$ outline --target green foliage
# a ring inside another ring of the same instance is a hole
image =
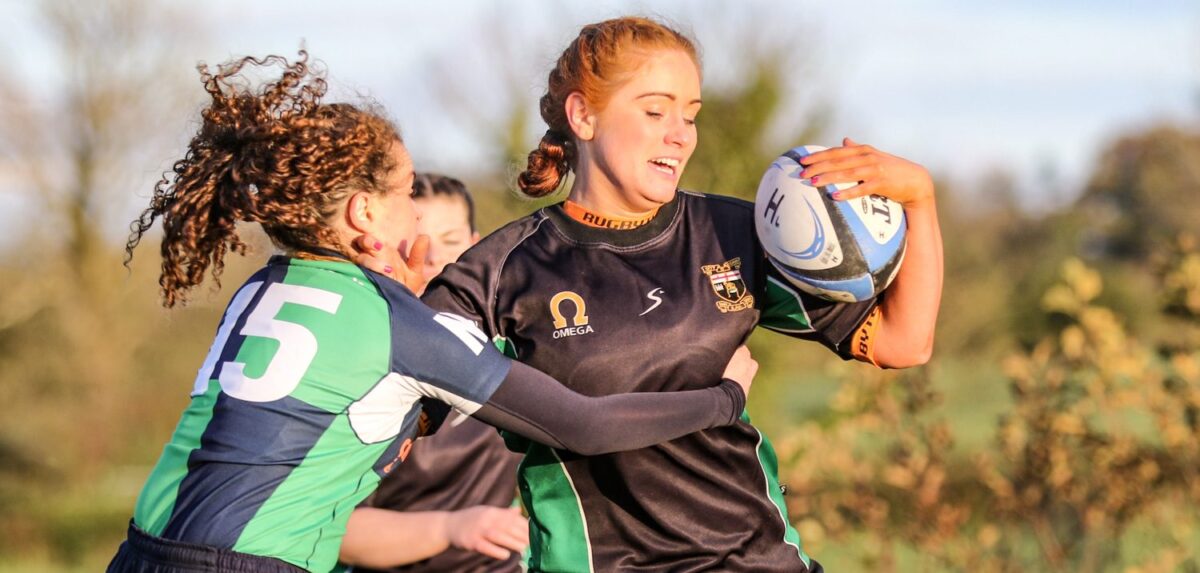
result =
[[[59,566],[88,563],[83,569],[96,570],[95,553],[112,552],[129,518],[134,497],[187,402],[190,383],[216,328],[225,293],[206,298],[203,289],[195,295],[199,302],[168,314],[161,309],[155,281],[157,261],[152,250],[140,252],[131,274],[121,266],[121,254],[115,246],[100,246],[94,259],[69,266],[57,263],[57,256],[24,265],[0,265],[0,395],[7,413],[0,422],[0,563],[14,556],[40,555]],[[243,260],[233,258],[224,280],[237,283],[252,270]]]
[[[1196,189],[1200,186],[1200,134],[1174,126],[1163,126],[1147,131],[1131,134],[1116,140],[1101,156],[1081,203],[1088,217],[1096,247],[1114,256],[1124,258],[1142,258],[1153,252],[1153,248],[1171,241],[1178,233],[1195,228],[1200,218],[1200,203],[1195,198]]]
[[[788,112],[783,70],[783,60],[778,57],[766,56],[750,64],[744,80],[725,90],[709,90],[704,94],[703,107],[697,119],[698,144],[684,174],[682,184],[684,188],[753,200],[761,176],[772,160],[788,148],[772,149],[768,140],[771,131]],[[819,136],[824,126],[819,113],[806,115],[806,127],[784,137],[787,146],[809,143]]]

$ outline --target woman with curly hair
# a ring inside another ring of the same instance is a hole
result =
[[[405,458],[415,438],[434,430],[450,408],[548,445],[592,454],[640,447],[736,421],[756,366],[746,351],[731,361],[723,379],[695,392],[585,398],[532,369],[504,358],[472,323],[454,314],[433,312],[411,294],[422,284],[423,245],[414,232],[420,213],[412,201],[413,167],[396,129],[376,111],[341,103],[321,103],[326,85],[301,56],[294,64],[276,56],[235,60],[211,74],[202,64],[199,71],[211,100],[185,155],[157,185],[151,204],[133,225],[127,258],[157,220],[163,225],[161,286],[166,307],[180,304],[209,271],[218,280],[226,251],[245,252],[237,224],[258,222],[283,254],[273,257],[234,294],[191,391],[191,401],[140,494],[125,540],[108,571],[326,571],[334,567],[349,513]],[[349,263],[368,233],[373,247],[399,253],[404,267],[383,269],[408,285]],[[282,65],[283,76],[253,91],[241,74],[245,68]]]

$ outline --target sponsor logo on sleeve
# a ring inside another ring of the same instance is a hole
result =
[[[722,263],[702,266],[701,271],[709,277],[711,286],[718,299],[715,304],[722,313],[734,312],[752,308],[754,304],[754,296],[747,292],[747,288],[740,272],[741,262],[740,257]]]
[[[853,334],[851,353],[856,359],[878,366],[874,358],[875,334],[881,321],[882,315],[881,307],[876,306],[870,313],[863,323]]]

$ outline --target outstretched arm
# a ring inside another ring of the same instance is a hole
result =
[[[740,418],[757,366],[744,345],[734,352],[722,382],[713,387],[692,391],[635,393],[589,398],[573,391],[547,375],[501,355],[484,334],[466,318],[448,313],[436,313],[413,297],[412,293],[390,278],[370,271],[366,273],[388,304],[393,333],[391,372],[404,374],[389,377],[390,382],[401,386],[400,391],[438,400],[490,424],[556,448],[592,455],[642,448],[708,428],[733,424]]]
[[[578,394],[537,370],[515,362],[504,381],[491,397],[473,416],[487,423],[553,447],[591,455],[642,448],[701,430],[736,423],[744,409],[746,393],[758,368],[745,346],[738,349],[726,370],[724,380],[717,386],[700,390],[673,392],[636,393],[589,397]]]
[[[843,146],[811,154],[800,161],[806,167],[801,175],[820,185],[835,183],[860,183],[854,187],[835,194],[835,200],[847,200],[868,195],[881,195],[904,204],[907,221],[907,253],[898,275],[883,297],[874,350],[874,362],[881,367],[902,368],[924,364],[931,357],[943,280],[942,243],[932,180],[928,172],[920,165],[844,138]]]

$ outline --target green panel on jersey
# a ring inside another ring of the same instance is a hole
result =
[[[341,412],[349,402],[358,399],[386,374],[386,363],[379,358],[390,356],[391,333],[386,301],[374,294],[376,290],[358,267],[347,263],[300,260],[292,260],[284,283],[321,289],[343,295],[335,315],[314,307],[298,304],[284,304],[275,318],[303,325],[316,336],[319,350],[306,372],[309,383],[302,384],[291,393],[292,397],[329,412]],[[345,336],[346,324],[352,324],[356,331],[377,334],[370,336]],[[355,296],[354,288],[363,288],[371,296]],[[337,385],[317,384],[311,381],[337,381]],[[353,282],[344,279],[349,274]]]
[[[279,341],[271,338],[256,336],[246,336],[239,348],[234,360],[245,365],[243,371],[246,378],[260,378],[264,373],[278,351],[280,345]],[[293,319],[288,322],[295,322]]]
[[[515,347],[508,338],[499,336],[493,337],[493,343],[498,350],[507,357],[514,360],[518,359]]]
[[[770,442],[762,432],[757,430],[760,440],[757,450],[758,457],[765,477],[766,492],[778,510],[785,529],[784,542],[795,547],[799,556],[807,566],[811,568],[811,560],[801,548],[801,541],[798,533],[790,523],[785,502],[778,478],[778,463],[777,456]],[[751,422],[748,414],[743,413],[741,419],[748,424]]]
[[[771,329],[791,333],[803,333],[812,331],[811,321],[802,303],[799,295],[794,288],[773,277],[768,276],[765,292],[766,294],[759,325]]]
[[[215,380],[211,380],[204,394],[193,397],[190,404],[184,412],[171,440],[167,443],[163,453],[147,481],[138,499],[134,514],[134,522],[145,531],[153,535],[160,535],[165,528],[173,512],[179,486],[187,473],[187,461],[194,450],[200,447],[200,440],[212,416],[213,406],[220,391],[220,384]]]
[[[233,550],[258,555],[271,555],[312,571],[328,571],[334,566],[350,512],[377,487],[380,478],[371,467],[391,443],[387,441],[370,446],[363,446],[350,426],[348,417],[339,416],[312,448],[308,456],[275,490],[246,526]],[[296,507],[324,508],[328,513],[320,518],[314,515],[298,521]],[[313,483],[326,484],[315,491]]]
[[[593,571],[585,520],[577,493],[561,461],[552,448],[533,443],[521,464],[518,476],[520,492],[530,517],[530,556],[528,560],[529,569],[533,571]]]

